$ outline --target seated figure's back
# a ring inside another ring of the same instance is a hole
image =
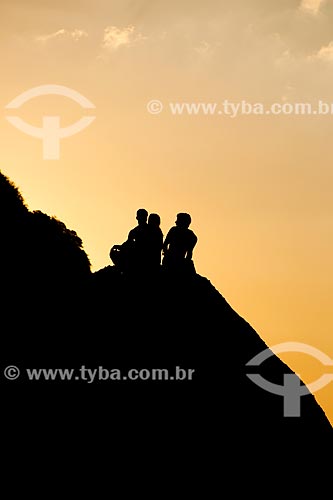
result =
[[[183,213],[179,213],[177,216],[176,225],[171,228],[168,233],[164,242],[163,248],[166,259],[164,263],[181,262],[185,259],[190,260],[192,259],[193,250],[197,242],[197,237],[193,231],[188,228],[191,222],[191,218],[189,214]]]

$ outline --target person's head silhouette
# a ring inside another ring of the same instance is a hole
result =
[[[151,213],[149,216],[148,220],[148,224],[157,227],[161,226],[160,225],[161,220],[159,215],[155,213]]]
[[[177,216],[177,218],[175,222],[176,225],[181,228],[187,228],[190,226],[191,222],[191,216],[187,213],[178,213]]]
[[[147,222],[148,214],[147,210],[142,208],[137,210],[136,217],[137,220],[139,225],[145,224]]]

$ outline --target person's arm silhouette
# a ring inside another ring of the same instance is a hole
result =
[[[128,244],[133,242],[134,240],[132,233],[132,232],[131,230],[128,234],[127,241]]]
[[[196,244],[198,240],[197,236],[191,230],[187,230],[189,231],[188,246],[185,258],[189,260],[191,260],[193,256],[193,251]]]
[[[162,248],[162,252],[164,256],[168,251],[168,248],[171,242],[172,238],[173,228],[171,228],[167,234],[164,241]]]

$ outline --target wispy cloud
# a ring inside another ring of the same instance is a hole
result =
[[[212,59],[221,46],[221,43],[216,41],[212,42],[208,42],[207,40],[202,40],[200,43],[194,46],[194,51],[199,57],[202,60],[208,61]]]
[[[195,50],[199,55],[204,56],[211,52],[212,48],[211,44],[208,42],[204,40],[202,41],[201,41],[199,45],[195,47]]]
[[[127,47],[132,46],[138,42],[147,39],[141,33],[137,32],[135,26],[129,24],[129,26],[121,28],[114,26],[109,26],[104,29],[104,34],[102,44],[102,49],[112,52],[117,50],[121,47]]]
[[[45,43],[51,40],[58,39],[63,39],[68,38],[73,40],[76,42],[80,40],[80,39],[88,36],[87,32],[83,30],[79,29],[75,29],[72,31],[67,30],[63,29],[62,29],[50,34],[37,36],[35,39],[36,41],[41,43]]]
[[[310,57],[311,60],[315,59],[328,62],[333,62],[333,41],[331,41],[328,45],[321,47],[319,51],[315,54]]]
[[[327,0],[302,0],[300,7],[301,10],[307,12],[311,14],[316,15],[318,14],[321,7],[325,2]]]

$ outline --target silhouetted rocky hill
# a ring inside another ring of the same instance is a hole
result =
[[[275,459],[279,449],[306,470],[314,466],[314,454],[333,444],[333,430],[324,413],[312,395],[301,397],[301,417],[284,417],[283,398],[259,388],[246,376],[252,369],[245,364],[268,346],[244,319],[235,312],[207,278],[197,275],[178,277],[161,271],[155,275],[129,276],[110,266],[93,273],[80,238],[60,221],[41,212],[30,212],[17,189],[5,176],[0,175],[1,272],[2,298],[1,372],[8,364],[20,367],[21,375],[17,380],[1,380],[4,395],[29,398],[29,405],[48,401],[57,417],[64,409],[73,408],[89,415],[114,429],[124,425],[131,436],[153,436],[160,448],[171,445],[194,460],[196,447],[207,449],[216,443],[216,452],[225,454],[235,461],[235,467],[244,467],[254,452],[261,457],[261,463]],[[285,375],[293,372],[276,356],[272,356],[254,370],[270,381],[282,385]],[[29,381],[26,368],[74,368],[76,377],[70,380]],[[106,380],[111,370],[119,370],[123,376],[131,369],[141,370],[146,380]],[[99,369],[103,380],[89,380],[87,371],[83,381],[79,368]],[[151,380],[152,369],[168,370],[174,380]],[[193,369],[192,380],[175,380],[189,371]],[[304,449],[312,450],[310,456],[304,455]]]

